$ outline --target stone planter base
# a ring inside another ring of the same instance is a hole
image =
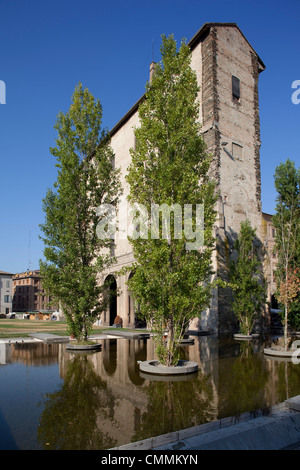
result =
[[[169,367],[162,365],[156,360],[151,360],[149,361],[140,361],[139,364],[140,371],[152,374],[169,376],[172,375],[181,375],[194,373],[198,371],[198,363],[191,361],[180,360],[178,364],[173,367]]]
[[[299,353],[298,349],[288,349],[287,351],[285,350],[284,349],[271,347],[272,348],[265,348],[264,350],[264,354],[276,357],[287,358],[292,358],[295,352],[295,359],[300,360],[296,357],[298,356],[297,352]]]
[[[234,337],[234,339],[243,340],[251,340],[257,338],[259,338],[260,335],[258,333],[254,333],[249,335],[241,334],[242,333],[238,333],[233,335]]]
[[[149,381],[164,382],[187,382],[193,380],[197,377],[198,373],[197,372],[186,374],[170,375],[156,375],[156,374],[139,371],[139,376],[145,380]]]
[[[66,345],[66,349],[68,350],[79,351],[90,351],[101,350],[102,346],[102,345],[98,343],[83,345],[78,344],[74,343],[69,343]]]
[[[232,335],[234,336],[234,339],[243,340],[252,340],[252,335],[236,334]]]

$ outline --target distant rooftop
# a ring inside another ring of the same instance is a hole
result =
[[[13,275],[15,278],[24,277],[28,277],[39,276],[40,278],[40,270],[27,270],[27,271],[19,273],[17,273]]]

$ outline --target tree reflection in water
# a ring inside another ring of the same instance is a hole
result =
[[[136,441],[206,423],[214,420],[237,415],[244,412],[249,412],[281,402],[290,396],[298,395],[300,388],[300,366],[268,358],[263,354],[264,342],[242,342],[231,340],[218,341],[214,337],[197,339],[194,346],[182,349],[182,358],[186,359],[197,360],[200,366],[198,372],[180,380],[170,380],[141,373],[137,362],[153,355],[153,340],[142,341],[123,339],[114,340],[104,339],[102,352],[92,355],[62,353],[60,364],[60,371],[63,381],[61,389],[44,396],[38,431],[38,438],[41,446],[45,449],[77,450],[106,449]]]
[[[44,449],[67,450],[85,450],[102,449],[114,446],[116,442],[101,429],[101,417],[108,417],[113,406],[114,397],[108,393],[107,385],[95,371],[94,366],[88,355],[78,354],[71,360],[67,362],[67,368],[62,388],[58,391],[45,396],[44,410],[41,415],[38,431],[38,439]]]
[[[183,429],[211,421],[215,415],[215,405],[213,393],[213,389],[210,377],[203,375],[200,371],[191,377],[181,381],[155,380],[150,380],[147,388],[148,400],[147,411],[141,416],[139,429],[134,436],[134,441],[140,440],[174,431]]]
[[[265,401],[266,387],[269,377],[269,372],[266,367],[263,355],[254,352],[253,342],[243,341],[237,341],[235,345],[237,352],[233,357],[224,359],[220,361],[220,376],[222,391],[220,398],[219,417],[234,416],[247,411],[259,409]]]

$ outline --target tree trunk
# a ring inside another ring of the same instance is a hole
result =
[[[287,350],[288,343],[287,339],[288,335],[288,263],[286,263],[285,281],[286,284],[285,289],[285,313],[284,332],[284,342],[285,350]]]
[[[286,303],[285,308],[285,316],[284,333],[284,345],[286,351],[288,347],[288,307]]]
[[[167,339],[167,357],[166,364],[168,367],[172,366],[173,362],[174,353],[174,328],[173,319],[171,319],[168,321],[167,328],[167,334],[168,332]]]

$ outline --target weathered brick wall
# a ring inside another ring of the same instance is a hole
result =
[[[260,243],[261,219],[260,137],[260,130],[258,100],[258,81],[260,66],[257,55],[237,27],[226,25],[214,25],[206,29],[198,42],[193,44],[191,65],[196,72],[200,90],[199,94],[200,110],[199,120],[201,121],[203,135],[208,151],[213,157],[211,175],[216,181],[220,195],[217,205],[217,218],[215,226],[216,248],[213,258],[213,265],[218,275],[226,281],[227,277],[233,242],[237,235],[242,221],[248,218],[253,226],[257,228],[258,244]],[[236,326],[230,303],[230,290],[218,288],[214,292],[210,309],[203,313],[201,320],[195,321],[195,327],[210,328],[221,335],[232,333]],[[121,178],[124,191],[123,198],[128,195],[128,187],[125,178],[130,160],[129,149],[134,146],[133,126],[139,126],[138,109],[136,108],[112,135],[112,144],[115,154],[115,166],[121,168]],[[130,310],[125,275],[117,280],[122,290],[118,303],[118,314],[123,318],[124,326],[132,325],[133,317]],[[116,254],[118,262],[109,272],[116,271],[133,259],[130,245],[127,240],[120,240],[117,234],[116,241]],[[235,102],[232,97],[232,75],[240,78],[241,99]],[[233,154],[234,143],[241,150],[237,159]]]
[[[226,26],[222,27],[211,27],[209,34],[202,40],[202,115],[203,135],[209,151],[213,154],[212,174],[216,179],[220,193],[220,199],[218,203],[218,217],[216,225],[216,255],[215,264],[219,278],[227,280],[233,242],[236,238],[242,221],[249,219],[252,226],[257,228],[258,239],[260,238],[261,220],[260,136],[258,97],[258,84],[259,68],[257,55],[237,28]],[[218,330],[219,335],[232,333],[237,326],[230,303],[231,293],[230,289],[219,288],[215,294],[207,326]],[[232,94],[232,75],[239,77],[241,94],[239,101],[234,100]],[[238,158],[233,154],[234,144],[240,151]],[[217,309],[218,324],[216,325],[214,309]]]

